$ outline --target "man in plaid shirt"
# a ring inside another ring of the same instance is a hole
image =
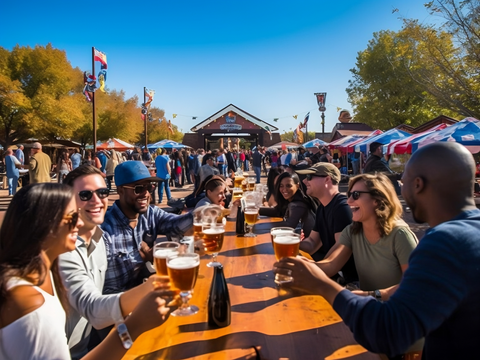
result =
[[[104,222],[101,227],[104,233],[108,265],[106,273],[103,293],[110,294],[122,292],[142,283],[143,279],[151,275],[145,265],[147,261],[153,262],[153,246],[157,236],[161,234],[166,235],[170,238],[179,238],[193,226],[193,214],[177,215],[168,213],[155,206],[150,206],[150,192],[154,189],[157,182],[163,180],[156,177],[152,177],[144,164],[137,161],[128,161],[118,165],[115,170],[115,181],[120,198],[107,211]]]

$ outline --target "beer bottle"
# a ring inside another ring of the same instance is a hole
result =
[[[223,266],[221,265],[214,267],[214,272],[213,279],[210,290],[210,294],[208,302],[208,323],[210,327],[220,328],[229,326],[231,322],[231,307],[228,289],[223,270]]]
[[[236,234],[239,235],[244,235],[246,231],[245,230],[245,219],[244,208],[245,208],[243,199],[242,198],[240,206],[238,208],[236,220]]]

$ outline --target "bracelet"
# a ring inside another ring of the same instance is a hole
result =
[[[133,344],[133,342],[126,325],[122,322],[116,324],[116,328],[123,346],[126,350],[130,349]]]

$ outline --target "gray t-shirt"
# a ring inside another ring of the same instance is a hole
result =
[[[340,244],[344,245],[352,249],[361,289],[365,291],[371,291],[377,289],[383,289],[400,283],[403,274],[400,266],[407,264],[410,255],[417,245],[418,241],[415,235],[404,221],[399,221],[389,235],[382,237],[376,244],[370,244],[362,232],[355,234],[351,234],[351,225],[347,226],[343,231],[340,238]]]

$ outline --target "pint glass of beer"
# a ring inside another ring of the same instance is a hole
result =
[[[233,202],[242,198],[243,194],[243,190],[239,187],[235,187],[232,192],[232,200]]]
[[[281,258],[289,257],[293,257],[297,256],[299,252],[300,240],[300,235],[294,233],[289,234],[282,234],[276,235],[273,240],[274,250],[275,256],[278,262]],[[293,278],[292,276],[276,274],[275,279],[275,283],[280,284],[293,281]]]
[[[295,233],[294,229],[290,227],[275,227],[270,230],[271,235],[271,239],[272,245],[273,247],[273,242],[275,237],[278,235],[287,234],[291,234]]]
[[[177,253],[179,248],[179,244],[175,242],[168,241],[166,242],[161,242],[154,245],[153,255],[154,259],[154,265],[157,275],[162,276],[167,276],[168,274],[166,262],[167,256],[172,253]]]
[[[243,236],[248,237],[256,237],[256,236],[253,232],[253,227],[257,221],[258,219],[259,209],[257,206],[253,206],[247,205],[244,212],[245,217],[245,221],[247,225],[247,227],[248,233]]]
[[[235,175],[234,183],[234,187],[239,188],[242,186],[242,183],[245,179],[246,178],[242,175]]]
[[[189,316],[197,313],[199,309],[196,305],[189,305],[189,296],[195,285],[198,274],[200,262],[199,255],[194,253],[186,253],[182,254],[176,253],[172,253],[167,256],[167,265],[168,273],[172,287],[180,291],[180,295],[183,303],[178,309],[171,313],[174,316]]]
[[[248,189],[249,191],[253,191],[255,186],[256,181],[255,177],[249,177],[248,180]]]
[[[212,261],[207,264],[208,267],[215,267],[221,265],[217,260],[217,256],[223,245],[225,229],[223,224],[215,223],[209,224],[204,224],[202,229],[203,237],[204,249],[207,254],[212,254]]]

